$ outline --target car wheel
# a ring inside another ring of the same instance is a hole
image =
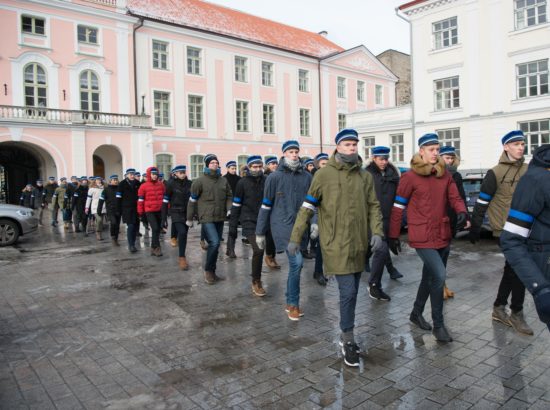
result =
[[[19,228],[17,224],[11,220],[5,219],[0,219],[0,246],[6,246],[13,245],[17,240],[20,234]]]

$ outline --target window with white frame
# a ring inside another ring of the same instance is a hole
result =
[[[452,46],[458,44],[458,34],[457,17],[453,17],[447,19],[436,22],[432,24],[432,29],[434,45],[434,49],[440,49]]]
[[[203,96],[188,95],[188,118],[189,116],[188,122],[189,128],[203,128]]]
[[[342,77],[337,77],[337,96],[342,99],[346,98],[346,79]]]
[[[98,30],[96,27],[92,27],[84,25],[78,25],[77,30],[78,42],[87,44],[96,45],[98,44]]]
[[[307,70],[300,69],[298,74],[299,87],[298,87],[300,92],[309,92],[309,71]]]
[[[365,82],[363,81],[357,81],[357,101],[361,102],[365,102]]]
[[[201,49],[194,47],[187,47],[187,74],[200,75],[201,73]]]
[[[41,35],[45,35],[45,19],[38,17],[25,15],[21,15],[21,29],[23,33]]]
[[[79,81],[80,95],[80,109],[83,111],[100,111],[100,87],[98,77],[93,71],[89,70],[84,70],[80,75]]]
[[[166,92],[154,91],[154,108],[155,126],[170,126],[170,93]]]
[[[235,68],[235,81],[242,82],[247,82],[248,61],[247,57],[235,56],[234,62]]]
[[[245,101],[236,101],[236,132],[249,132],[249,103]]]
[[[266,134],[271,134],[275,133],[274,116],[274,105],[270,104],[263,104],[263,132]]]
[[[547,0],[514,0],[515,27],[519,30],[524,28],[541,24],[547,22]]]
[[[168,180],[172,169],[174,165],[173,164],[173,156],[170,154],[157,154],[155,160],[157,169],[158,167],[159,173],[163,173],[165,175],[165,179]]]
[[[449,78],[434,80],[434,89],[435,111],[447,110],[461,107],[460,106],[459,91],[459,76]]]
[[[540,60],[516,65],[517,71],[517,92],[518,98],[523,98],[543,95],[547,95],[549,91],[548,84],[548,78],[549,74],[548,67],[548,59]]]
[[[342,113],[338,113],[338,129],[339,131],[346,128],[346,114]]]
[[[190,179],[195,179],[200,177],[203,173],[204,167],[205,167],[204,162],[204,155],[199,154],[195,154],[190,156]]]
[[[24,83],[25,105],[27,106],[42,107],[47,107],[47,77],[44,69],[39,63],[30,63],[24,67]]]
[[[550,143],[550,117],[545,119],[522,122],[519,123],[519,129],[525,134],[526,140],[526,146],[525,155],[532,155],[534,150],[541,145]]]
[[[391,144],[391,152],[392,162],[396,163],[399,162],[404,162],[404,136],[401,132],[400,134],[390,134]]]
[[[266,62],[262,62],[262,85],[272,87],[273,85],[273,63]]]
[[[300,136],[310,136],[310,110],[301,108],[299,112],[300,128]]]
[[[153,40],[152,44],[152,48],[153,68],[167,70],[168,68],[168,44],[169,43],[157,40]]]
[[[375,104],[378,105],[382,105],[383,103],[383,86],[378,84],[376,84],[375,87]]]
[[[364,147],[364,158],[368,158],[372,157],[372,150],[376,145],[375,140],[375,136],[368,136],[364,138],[363,137]]]
[[[237,160],[237,171],[238,175],[243,176],[243,174],[241,171],[242,167],[247,165],[248,155],[244,154],[240,154],[242,155],[238,155]]]
[[[452,128],[450,129],[444,129],[436,130],[437,135],[441,146],[454,146],[457,156],[460,156],[460,128]]]

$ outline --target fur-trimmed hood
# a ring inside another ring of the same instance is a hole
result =
[[[419,154],[415,154],[411,160],[410,164],[412,171],[421,176],[429,176],[435,173],[436,178],[441,178],[445,174],[446,168],[445,163],[441,157],[438,157],[438,161],[433,167],[430,163],[425,162]]]

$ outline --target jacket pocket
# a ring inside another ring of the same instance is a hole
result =
[[[440,224],[440,235],[441,239],[446,241],[450,240],[452,236],[449,217],[443,217]]]
[[[423,243],[428,241],[428,223],[423,223],[415,224],[409,223],[408,234],[409,242]]]

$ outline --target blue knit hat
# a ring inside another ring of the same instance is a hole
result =
[[[134,174],[134,175],[138,177],[142,175],[141,174],[139,171],[135,171]]]
[[[506,134],[502,139],[502,145],[504,145],[513,142],[520,141],[524,141],[525,137],[522,131],[520,130],[515,130]]]
[[[172,169],[172,173],[181,172],[186,172],[186,166],[184,165],[177,165]]]
[[[159,178],[164,178],[164,173],[160,173],[158,174]]]
[[[428,133],[419,138],[418,143],[419,148],[423,146],[434,145],[439,144],[438,135],[434,133]]]
[[[94,176],[89,176],[88,179],[89,181],[93,181],[97,178]]]
[[[86,180],[87,182],[88,178],[87,176],[81,176],[79,180],[81,181]]]
[[[41,179],[37,179],[37,181],[35,182],[39,183],[43,183],[43,180]]]
[[[154,167],[151,167],[149,171],[149,173],[153,174],[157,174],[158,176],[159,172],[158,168]]]
[[[310,164],[313,164],[313,159],[309,158],[305,159],[304,163],[303,161],[304,166],[306,166]]]
[[[336,135],[335,140],[336,145],[345,140],[350,140],[359,141],[358,134],[356,130],[352,129],[343,129]]]
[[[109,178],[110,180],[117,179],[118,181],[118,175],[114,174],[112,176],[111,174]]]
[[[372,149],[372,155],[375,156],[384,157],[388,158],[389,157],[390,149],[389,147],[383,146],[377,146]]]
[[[267,156],[265,159],[265,164],[268,165],[273,163],[278,164],[278,160],[276,156]]]
[[[78,179],[78,177],[76,176],[71,176],[70,179],[73,180],[74,179]]]
[[[48,178],[50,181],[55,181],[55,177],[51,176]]]
[[[232,160],[228,161],[225,165],[227,169],[228,168],[234,166],[236,167],[237,165],[236,161]]]
[[[66,177],[62,177],[61,176],[60,181],[65,181],[68,179]]]
[[[456,151],[454,146],[445,146],[440,148],[440,155],[449,155],[456,156]]]
[[[263,163],[262,157],[259,155],[252,155],[247,158],[247,166],[252,166],[250,165],[257,164],[262,165]]]
[[[219,161],[216,155],[214,154],[207,154],[204,158],[205,165],[208,167],[210,162],[213,160]]]
[[[283,153],[290,149],[298,149],[299,151],[300,147],[299,142],[295,140],[287,140],[289,141],[285,141],[282,146],[282,151]]]
[[[125,175],[130,173],[134,173],[135,175],[136,171],[134,168],[128,168],[127,170],[126,168]]]
[[[326,153],[319,153],[319,154],[315,156],[315,161],[326,160],[324,159],[328,160],[329,159],[329,155]]]

